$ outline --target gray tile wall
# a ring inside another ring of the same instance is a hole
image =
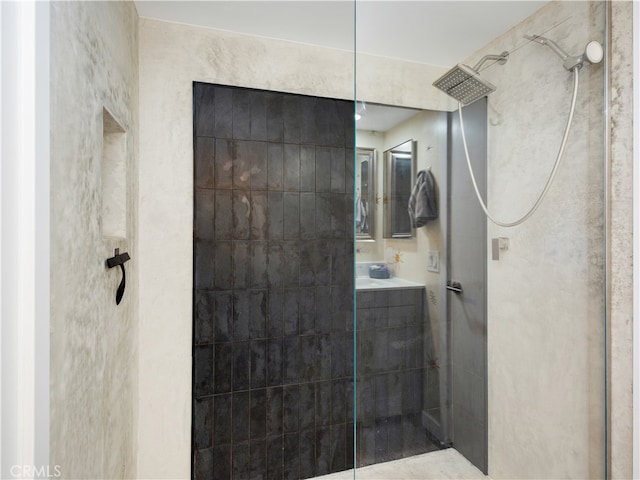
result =
[[[359,291],[356,296],[357,314],[357,415],[357,466],[363,466],[428,452],[439,448],[422,425],[422,411],[424,407],[424,383],[431,367],[425,359],[424,347],[427,334],[425,312],[425,288],[409,288]]]
[[[194,83],[194,269],[192,478],[199,479],[290,479],[307,478],[352,467],[353,460],[352,383],[353,349],[353,102],[198,83]]]

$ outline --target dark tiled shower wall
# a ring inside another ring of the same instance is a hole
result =
[[[357,314],[357,432],[357,466],[364,466],[428,452],[439,448],[422,424],[422,411],[429,402],[425,395],[438,395],[438,389],[424,388],[429,375],[436,366],[425,359],[425,351],[433,351],[426,346],[432,340],[425,315],[425,288],[403,288],[378,290],[358,291],[356,296]]]
[[[353,102],[198,83],[194,83],[194,313],[193,358],[192,477],[198,479],[304,479],[353,466],[352,380],[353,352]]]

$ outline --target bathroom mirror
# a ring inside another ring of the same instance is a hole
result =
[[[356,151],[356,173],[355,171],[356,191],[355,223],[357,240],[368,240],[373,241],[375,236],[375,219],[376,215],[375,211],[376,185],[376,150],[372,148],[364,148],[358,147]]]
[[[416,172],[415,149],[415,140],[409,140],[384,152],[384,238],[411,238],[413,234],[408,209],[409,200]]]

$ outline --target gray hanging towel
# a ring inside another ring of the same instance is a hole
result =
[[[430,170],[420,170],[417,175],[417,179],[409,200],[408,209],[411,221],[412,228],[418,228],[424,226],[428,221],[437,219],[438,215],[435,181],[433,174]]]

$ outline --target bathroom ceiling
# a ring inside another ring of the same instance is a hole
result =
[[[421,0],[358,0],[355,4],[352,0],[298,1],[243,1],[171,1],[139,0],[135,2],[139,16],[257,36],[353,51],[355,39],[358,52],[441,66],[453,66],[542,7],[548,1],[538,0],[467,1],[449,0],[443,1]]]

